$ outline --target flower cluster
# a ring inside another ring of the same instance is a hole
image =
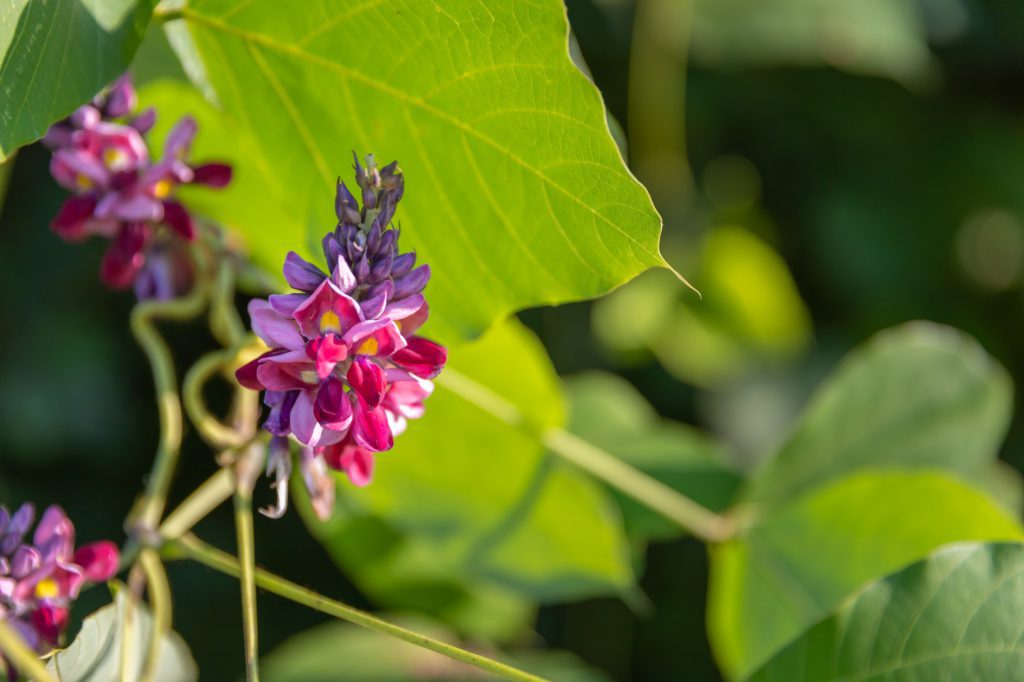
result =
[[[29,646],[42,653],[56,647],[68,621],[70,603],[77,598],[84,583],[108,580],[117,572],[119,559],[118,547],[108,541],[100,541],[75,548],[75,527],[59,506],[51,506],[45,510],[29,543],[25,538],[33,523],[35,515],[33,505],[25,503],[12,516],[6,507],[0,506],[0,618],[14,626]]]
[[[249,389],[266,390],[265,403],[271,408],[263,427],[275,435],[267,468],[277,476],[278,506],[264,513],[279,517],[287,505],[287,476],[291,468],[285,439],[291,434],[303,447],[300,463],[318,514],[329,515],[334,493],[324,467],[344,471],[355,485],[364,486],[372,479],[375,453],[391,449],[394,437],[405,429],[407,420],[423,416],[423,402],[433,391],[432,379],[442,370],[448,356],[444,347],[415,334],[428,317],[428,305],[422,293],[430,277],[429,265],[415,266],[415,252],[399,253],[399,230],[390,223],[404,190],[404,179],[396,162],[378,169],[370,155],[365,169],[355,161],[356,178],[362,197],[362,207],[343,182],[338,182],[335,206],[339,225],[323,239],[326,272],[291,252],[284,263],[284,278],[297,292],[254,300],[248,305],[254,331],[271,349],[237,371],[238,380]]]
[[[192,219],[186,208],[172,197],[177,185],[198,184],[222,188],[231,181],[231,166],[219,162],[193,166],[187,162],[189,148],[198,128],[193,118],[184,116],[167,136],[162,160],[152,162],[144,138],[157,119],[152,108],[129,119],[137,105],[136,92],[127,74],[99,96],[50,128],[43,142],[54,151],[50,169],[55,180],[74,195],[65,201],[51,225],[65,240],[78,241],[95,234],[112,240],[101,265],[101,279],[112,288],[134,287],[139,298],[171,298],[188,288],[192,276],[181,246],[196,236]]]

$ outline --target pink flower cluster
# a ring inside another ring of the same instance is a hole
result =
[[[236,372],[240,383],[249,388],[267,391],[265,402],[272,408],[263,426],[281,439],[290,435],[303,446],[301,465],[318,513],[327,517],[331,507],[320,476],[317,466],[344,471],[355,485],[364,486],[372,479],[375,453],[392,449],[395,436],[403,432],[408,421],[424,414],[424,401],[434,389],[431,381],[442,369],[448,356],[443,346],[415,334],[428,317],[428,306],[422,292],[430,275],[427,265],[413,270],[415,255],[398,253],[397,230],[381,223],[382,215],[389,219],[404,187],[395,163],[378,172],[370,157],[368,173],[357,164],[357,177],[363,189],[364,206],[361,212],[343,183],[338,183],[338,228],[324,238],[324,252],[330,263],[326,273],[292,253],[285,259],[285,277],[298,293],[269,296],[269,300],[254,300],[248,305],[254,331],[271,349]],[[285,483],[287,453],[278,442],[268,465],[278,475],[279,504],[269,515],[280,516],[287,502]],[[391,206],[386,214],[376,206]]]
[[[24,540],[34,521],[35,512],[32,504],[23,504],[12,516],[6,507],[0,506],[0,619],[14,625],[29,646],[42,653],[56,647],[68,623],[69,608],[86,582],[99,582],[110,578],[118,571],[119,553],[117,547],[109,541],[100,541],[75,548],[75,527],[59,506],[51,506],[44,511],[30,543]],[[8,671],[10,679],[17,678]]]
[[[144,138],[157,119],[152,108],[125,122],[116,122],[132,114],[138,102],[134,88],[127,74],[92,102],[81,107],[49,130],[43,142],[54,150],[50,172],[59,184],[72,193],[51,223],[55,231],[68,241],[79,241],[93,234],[112,240],[101,265],[101,278],[111,288],[126,288],[134,284],[138,298],[172,298],[190,285],[189,265],[170,241],[191,241],[196,233],[188,210],[172,196],[181,184],[199,184],[222,188],[231,181],[231,167],[220,162],[193,166],[187,162],[189,148],[198,128],[191,117],[182,118],[167,136],[162,160],[152,162]],[[178,255],[174,262],[163,262]]]

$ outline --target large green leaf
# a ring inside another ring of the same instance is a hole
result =
[[[921,562],[866,588],[831,616],[809,630],[774,657],[750,679],[756,682],[823,682],[843,680],[849,682],[909,682],[919,680],[1019,680],[1024,666],[1024,641],[1020,616],[1024,608],[1024,546],[1016,544],[965,544],[943,549]]]
[[[272,651],[262,662],[262,678],[267,682],[402,682],[431,679],[461,682],[498,679],[475,668],[401,641],[348,624],[335,622],[320,626],[295,636]],[[520,669],[560,682],[603,682],[608,678],[565,652],[547,650],[522,652],[497,656],[500,660]],[[397,619],[400,623],[418,632],[447,641],[456,640],[451,633],[424,619]],[[495,652],[485,651],[486,655],[495,657]]]
[[[917,322],[885,331],[849,355],[815,396],[790,441],[751,481],[745,500],[763,505],[784,501],[847,472],[866,467],[882,466],[942,468],[982,481],[992,476],[993,461],[1009,423],[1012,406],[1012,385],[1005,371],[972,338],[956,330],[929,323]]]
[[[727,507],[741,479],[727,464],[727,448],[687,425],[660,418],[643,396],[626,380],[608,373],[590,372],[571,377],[566,381],[571,409],[569,430],[710,509],[720,512]],[[612,491],[622,509],[626,530],[632,541],[641,546],[649,540],[676,537],[683,534],[681,528],[628,496]]]
[[[126,588],[121,588],[115,596],[114,603],[100,609],[84,620],[80,631],[68,648],[58,651],[48,664],[48,670],[57,674],[61,682],[106,682],[121,678],[121,670],[127,670],[131,679],[138,679],[142,673],[154,625],[152,616],[145,604],[137,604],[128,616],[129,602]],[[161,641],[159,660],[153,682],[195,682],[198,678],[198,670],[187,646],[178,634],[171,631]],[[122,667],[122,653],[127,654],[127,668]]]
[[[514,3],[453,0],[440,4],[416,0],[282,3],[271,0],[194,0],[181,12],[209,82],[233,129],[250,137],[239,157],[279,187],[255,199],[257,207],[289,214],[285,222],[266,220],[242,223],[226,203],[213,216],[246,232],[254,256],[269,268],[278,269],[287,249],[314,250],[322,234],[334,225],[333,196],[336,177],[349,178],[353,150],[375,152],[381,161],[400,160],[408,189],[397,217],[404,228],[403,244],[416,250],[435,272],[429,295],[435,312],[434,333],[449,341],[473,336],[514,309],[594,297],[663,262],[658,250],[660,220],[644,188],[630,175],[610,135],[599,93],[568,57],[566,10],[560,0]]]
[[[126,69],[139,43],[149,21],[154,0],[9,0],[0,5],[0,94],[0,161],[17,148],[42,136],[52,123],[68,115],[78,106],[87,101]]]
[[[734,539],[712,550],[712,579],[709,590],[709,632],[721,666],[731,677],[741,677],[751,672],[788,641],[836,607],[842,599],[866,582],[885,575],[921,557],[940,545],[955,541],[1021,539],[1020,524],[985,495],[942,472],[877,470],[848,476],[789,502],[744,530]]]
[[[361,490],[343,483],[344,503],[360,513],[373,515],[430,547],[420,555],[434,573],[452,573],[539,600],[559,600],[620,592],[633,584],[627,544],[618,510],[601,486],[544,451],[539,432],[563,425],[565,418],[558,381],[540,343],[522,327],[510,321],[491,330],[480,341],[452,348],[450,365],[428,403],[426,417],[411,423],[407,432],[397,439],[395,450],[380,456],[374,484]],[[308,518],[314,533],[334,552],[346,552],[344,534],[335,532],[339,519],[323,524]],[[512,408],[522,415],[523,425],[514,427],[492,413]]]

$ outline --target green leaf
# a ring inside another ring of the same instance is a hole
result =
[[[144,33],[152,12],[153,0],[52,0],[48,2],[29,0],[11,0],[0,7],[0,51],[3,55],[0,79],[0,161],[19,147],[43,136],[52,123],[65,117],[125,71]]]
[[[349,680],[363,682],[404,682],[423,679],[441,679],[455,682],[498,679],[475,668],[401,641],[345,623],[328,623],[292,637],[274,650],[261,662],[261,677],[266,682],[329,682]],[[565,652],[547,650],[498,656],[500,660],[520,669],[560,682],[605,682],[607,677]],[[398,619],[390,619],[423,634],[447,641],[455,641],[452,633],[424,619]],[[493,657],[493,651],[484,654]]]
[[[84,620],[80,631],[69,647],[59,651],[50,660],[47,667],[51,672],[56,673],[62,682],[107,682],[121,678],[121,663],[122,649],[126,649],[129,659],[128,670],[131,679],[138,679],[142,672],[153,627],[153,618],[145,604],[138,604],[131,610],[130,625],[127,617],[129,603],[127,589],[122,587],[115,595],[114,603],[100,609]],[[161,643],[160,658],[154,682],[193,682],[198,679],[198,670],[187,646],[178,634],[172,631]]]
[[[726,447],[687,425],[660,418],[643,396],[625,379],[604,372],[589,372],[568,378],[566,384],[571,406],[570,431],[648,474],[704,506],[720,512],[727,507],[739,485],[740,476],[729,468]],[[641,547],[650,540],[674,538],[684,534],[678,526],[629,497],[611,490],[622,510],[626,531],[635,546]]]
[[[544,429],[563,425],[565,417],[558,381],[540,343],[523,327],[511,321],[494,328],[477,342],[451,348],[449,364],[427,406],[427,414],[397,439],[394,451],[379,456],[374,484],[360,490],[342,483],[345,502],[359,513],[371,514],[430,547],[422,556],[434,572],[463,576],[536,600],[562,600],[622,592],[634,584],[628,549],[618,510],[601,486],[544,450],[539,434]],[[307,517],[315,534],[334,552],[345,552],[342,535],[332,531],[334,520],[325,525]],[[514,428],[487,410],[505,410],[510,404],[524,416],[525,425]]]
[[[1024,643],[1020,618],[1024,605],[1024,545],[1014,544],[966,544],[945,548],[923,561],[867,587],[831,616],[801,635],[752,676],[752,682],[787,682],[951,680],[1016,680],[1024,668]]]
[[[717,386],[761,363],[785,360],[803,350],[810,338],[810,317],[784,261],[772,247],[744,228],[719,225],[704,238],[696,255],[693,282],[704,294],[700,301],[691,296],[681,296],[666,272],[649,272],[594,305],[593,323],[596,334],[614,350],[628,358],[642,349],[650,351],[668,371],[679,379],[704,386]]]
[[[289,214],[287,222],[240,222],[227,206],[211,215],[246,232],[254,257],[276,272],[288,248],[311,252],[334,223],[333,198],[336,177],[349,178],[353,151],[374,152],[381,161],[400,160],[408,185],[399,213],[405,248],[414,248],[435,272],[429,295],[434,312],[433,333],[447,341],[476,336],[488,325],[523,307],[583,299],[602,294],[648,268],[665,264],[658,250],[660,220],[645,189],[628,172],[609,132],[599,92],[568,58],[566,9],[559,0],[518,3],[485,3],[474,0],[456,0],[440,4],[410,0],[354,2],[303,2],[300,7],[271,1],[195,0],[182,13],[215,95],[235,131],[249,136],[246,160],[280,187],[256,200],[258,209]]]
[[[1008,427],[1012,406],[1012,384],[1005,371],[972,338],[956,330],[929,323],[916,322],[885,331],[851,353],[812,400],[790,441],[752,480],[743,497],[750,502],[769,505],[789,499],[848,472],[867,467],[886,466],[940,468],[980,481],[991,478],[997,451]]]
[[[734,539],[713,549],[709,595],[709,631],[720,665],[730,677],[744,677],[787,642],[835,608],[849,594],[868,581],[879,578],[923,556],[940,545],[955,541],[1021,539],[1022,531],[1018,522],[981,492],[941,472],[877,470],[850,475],[797,498],[747,528]]]

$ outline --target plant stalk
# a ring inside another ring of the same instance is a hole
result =
[[[172,619],[172,596],[167,576],[158,554],[153,548],[145,548],[140,551],[138,561],[145,575],[153,619],[153,627],[148,646],[141,682],[155,682],[163,643],[171,629]]]
[[[448,367],[436,381],[460,397],[511,426],[539,437],[549,450],[664,517],[705,542],[718,543],[729,539],[734,531],[734,524],[728,517],[715,513],[686,496],[602,449],[560,428],[539,428],[533,425],[516,405],[465,375]]]
[[[36,682],[56,682],[54,677],[48,670],[36,653],[27,645],[17,631],[6,621],[0,619],[0,649],[6,658],[11,661],[21,674],[26,674]]]
[[[525,682],[545,682],[544,678],[539,677],[505,664],[387,622],[368,613],[328,598],[261,569],[255,569],[255,582],[259,587],[290,600],[326,614],[435,652],[510,680]],[[171,544],[171,548],[179,551],[189,558],[220,572],[237,578],[240,573],[239,561],[230,555],[203,542],[189,533]]]
[[[238,548],[239,580],[241,589],[246,675],[247,682],[259,682],[258,663],[258,637],[253,520],[252,513],[251,492],[240,489],[234,495],[236,533]]]

